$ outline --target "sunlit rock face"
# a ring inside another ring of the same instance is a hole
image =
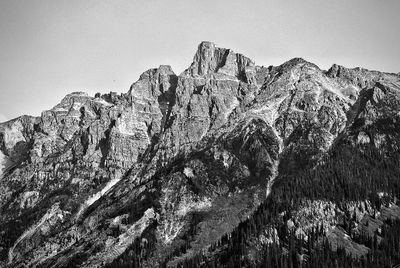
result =
[[[374,126],[380,120],[389,120],[387,124],[396,124],[400,114],[400,79],[398,75],[332,65],[328,72],[300,58],[293,59],[279,66],[257,66],[254,61],[229,49],[220,48],[210,42],[202,42],[195,53],[193,61],[185,71],[177,76],[167,64],[144,72],[125,94],[114,93],[92,96],[82,92],[75,92],[68,95],[58,104],[38,117],[23,116],[0,125],[0,266],[15,267],[100,267],[117,263],[125,256],[138,254],[134,249],[141,248],[140,266],[154,267],[164,265],[173,266],[207,248],[251,216],[273,190],[275,180],[281,173],[294,174],[305,163],[319,163],[335,144],[339,137],[345,136],[355,144],[371,144],[384,150],[393,137],[385,132],[360,130],[356,127]],[[299,237],[319,222],[328,226],[327,235],[333,244],[354,247],[353,241],[347,241],[341,230],[336,228],[342,212],[334,203],[323,200],[313,201],[305,199],[289,223]],[[258,239],[260,245],[279,240],[277,230],[267,226]],[[367,208],[357,209],[358,222],[372,214]],[[362,255],[369,250],[361,248],[355,254]],[[309,221],[309,215],[315,215],[316,221]]]
[[[208,42],[202,42],[199,46],[191,65],[183,74],[193,76],[217,75],[220,74],[240,78],[244,78],[255,69],[255,65],[252,60],[240,54],[238,54],[229,49],[220,48],[216,47],[214,43]]]

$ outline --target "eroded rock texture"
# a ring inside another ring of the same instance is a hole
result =
[[[327,72],[298,57],[279,66],[261,67],[248,58],[229,49],[218,48],[211,42],[201,42],[189,68],[179,75],[175,74],[169,65],[145,71],[126,93],[90,96],[81,92],[71,93],[52,109],[43,112],[40,117],[23,116],[0,125],[0,267],[101,267],[124,262],[129,255],[136,265],[147,267],[173,266],[207,249],[236,228],[240,222],[249,218],[274,190],[274,184],[297,172],[303,168],[320,165],[335,145],[345,137],[350,144],[371,144],[385,152],[388,143],[396,145],[399,140],[400,94],[400,75],[333,65]],[[320,222],[326,227],[325,234],[336,248],[343,240],[350,252],[358,256],[366,255],[368,249],[343,238],[343,230],[337,227],[345,210],[330,200],[311,200],[305,197],[294,210],[288,225],[300,238]],[[371,207],[351,203],[352,211],[357,210],[357,223],[369,221],[373,213]],[[254,241],[260,245],[279,239],[277,229],[269,228]],[[394,218],[400,216],[392,203],[391,212]],[[308,222],[308,215],[314,215],[315,221]]]

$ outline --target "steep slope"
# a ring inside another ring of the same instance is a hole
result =
[[[224,243],[232,243],[231,236],[258,217],[270,216],[246,234],[245,242],[235,240],[235,245],[244,249],[239,259],[244,265],[257,264],[266,245],[280,243],[280,248],[287,248],[284,243],[288,236],[278,228],[289,225],[300,241],[323,223],[325,228],[319,237],[327,237],[334,251],[341,246],[345,235],[339,219],[344,214],[355,209],[361,201],[368,203],[352,222],[358,224],[369,221],[376,204],[365,201],[370,193],[386,197],[379,226],[388,218],[400,217],[395,197],[399,195],[396,175],[381,176],[362,188],[355,174],[343,174],[347,181],[320,175],[320,170],[333,170],[338,162],[343,166],[360,163],[350,157],[375,153],[388,161],[381,160],[375,171],[368,170],[362,175],[371,176],[391,166],[393,174],[399,171],[398,161],[400,102],[400,79],[398,75],[358,69],[348,69],[335,65],[328,71],[321,70],[315,65],[299,58],[291,60],[279,66],[261,67],[248,58],[231,50],[220,48],[209,42],[201,42],[192,63],[182,74],[176,75],[168,65],[145,71],[124,95],[113,93],[91,97],[82,92],[70,93],[55,107],[36,118],[24,116],[0,125],[0,266],[74,267],[175,266],[189,261],[201,265],[208,261],[229,265],[229,256],[235,256]],[[370,248],[352,240],[355,234],[347,242],[348,252],[361,256],[368,254]]]
[[[340,130],[335,133],[333,127],[329,132],[333,137],[325,134],[332,124],[323,124],[322,129],[317,125],[321,109],[327,109],[322,106],[312,120],[305,121],[306,125],[295,128],[286,140],[286,146],[280,157],[279,173],[269,197],[250,218],[243,222],[232,232],[224,236],[207,250],[181,262],[181,266],[223,266],[230,267],[235,265],[250,266],[258,265],[269,267],[295,267],[301,265],[308,267],[392,267],[400,262],[399,248],[400,244],[400,209],[399,205],[400,185],[400,166],[399,157],[400,135],[399,76],[360,69],[348,69],[334,65],[331,69],[323,73],[334,88],[323,86],[330,91],[327,98],[330,111],[327,115],[340,124]],[[344,120],[340,122],[339,110],[335,111],[335,107],[343,107]],[[338,93],[332,104],[330,92]],[[315,85],[311,87],[314,91],[319,87]],[[321,79],[312,81],[321,83]],[[356,96],[351,97],[350,92]]]

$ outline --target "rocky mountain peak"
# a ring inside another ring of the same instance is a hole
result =
[[[159,68],[150,69],[146,71],[140,75],[139,80],[132,84],[131,88],[128,92],[128,96],[136,98],[157,98],[162,94],[168,91],[172,86],[176,84],[176,78],[177,78],[170,65],[160,65]]]
[[[176,267],[182,261],[211,260],[218,267],[230,267],[225,261],[232,257],[232,251],[246,253],[231,261],[245,267],[257,266],[258,256],[267,256],[263,252],[264,245],[273,244],[287,253],[287,234],[292,231],[299,241],[318,229],[319,242],[326,236],[340,247],[357,246],[350,226],[365,226],[362,220],[371,221],[365,209],[360,209],[355,220],[345,208],[353,200],[363,202],[378,191],[384,195],[400,193],[398,161],[399,141],[400,80],[399,75],[333,65],[327,72],[301,58],[295,58],[278,66],[260,67],[247,57],[209,42],[201,42],[190,67],[178,76],[168,64],[144,71],[126,94],[97,94],[93,97],[83,92],[70,93],[58,104],[38,117],[22,117],[0,124],[0,267]],[[400,216],[400,208],[393,204],[387,213]],[[357,254],[365,254],[369,250],[363,246]],[[208,256],[197,257],[206,251]],[[347,216],[345,225],[340,223]]]
[[[202,76],[210,74],[217,73],[226,75],[236,77],[240,79],[246,77],[246,74],[254,71],[254,67],[255,65],[253,61],[247,57],[241,54],[236,53],[230,49],[216,47],[215,43],[203,41],[200,44],[194,57],[193,62],[189,68],[184,72],[185,75],[198,76]]]
[[[157,68],[153,68],[146,71],[140,75],[139,80],[150,79],[154,76],[173,75],[175,75],[170,65],[161,65]]]
[[[381,79],[385,79],[388,74],[372,70],[368,70],[363,68],[358,67],[354,68],[347,68],[341,65],[333,64],[331,68],[326,72],[326,75],[332,78],[337,78],[344,81],[351,82],[352,84],[361,88],[366,88],[372,86],[373,84]]]

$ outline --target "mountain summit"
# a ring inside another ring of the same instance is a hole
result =
[[[389,267],[399,261],[400,225],[400,75],[333,65],[327,72],[300,58],[293,59],[279,66],[259,67],[250,59],[229,49],[219,48],[211,42],[202,42],[197,48],[192,64],[179,76],[167,65],[145,71],[126,93],[97,94],[93,97],[80,91],[69,94],[58,104],[38,117],[23,116],[0,124],[0,267],[253,267],[257,266],[276,267],[320,267],[333,261],[338,265]]]

